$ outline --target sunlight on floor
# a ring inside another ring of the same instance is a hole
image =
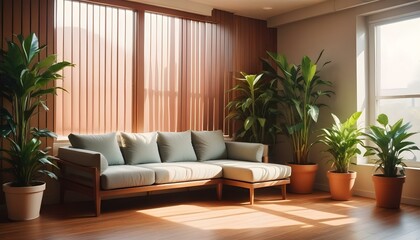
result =
[[[194,205],[181,205],[164,207],[137,211],[137,212],[169,221],[204,230],[227,229],[243,229],[258,228],[277,227],[298,226],[302,228],[310,228],[319,223],[333,226],[337,226],[356,222],[358,219],[354,218],[350,218],[344,215],[337,214],[309,209],[304,207],[274,204],[262,204],[264,205],[244,206],[238,206],[206,207]],[[238,223],[238,218],[241,221]]]

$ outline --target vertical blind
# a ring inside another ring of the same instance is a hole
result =
[[[164,131],[209,130],[223,129],[226,134],[233,132],[231,123],[225,120],[226,111],[225,107],[232,94],[227,92],[234,84],[233,76],[235,71],[248,71],[239,67],[239,63],[252,61],[265,54],[267,43],[269,34],[262,32],[263,37],[250,35],[250,33],[238,34],[234,29],[266,29],[264,22],[250,20],[244,23],[235,21],[236,17],[232,14],[215,11],[213,16],[216,23],[204,22],[148,12],[140,8],[133,10],[75,0],[56,0],[55,18],[56,46],[59,60],[67,60],[77,65],[73,68],[66,68],[63,73],[64,80],[58,84],[68,92],[61,92],[56,96],[54,108],[54,129],[60,137],[73,133],[91,134],[118,131]],[[244,59],[238,53],[244,50],[241,46],[251,37],[255,38],[255,44],[248,44],[261,50]],[[260,66],[254,63],[249,66]]]
[[[131,131],[132,123],[132,94],[135,34],[135,21],[136,15],[134,11],[76,1],[64,0],[56,0],[56,36],[58,61],[65,60],[74,63],[76,67],[64,69],[64,79],[58,86],[64,88],[67,92],[60,91],[56,97],[55,116],[55,131],[60,136],[65,136],[72,132],[79,133],[100,133],[114,131]]]
[[[215,64],[219,64],[214,57],[215,43],[212,37],[216,27],[216,24],[188,20],[151,13],[145,13],[144,52],[144,89],[145,93],[144,106],[145,115],[144,126],[144,131],[181,131],[189,129],[198,130],[210,130],[222,128],[213,119],[223,113],[223,104],[215,104],[224,100],[224,91],[220,87],[220,81],[224,80],[216,78],[212,72]]]

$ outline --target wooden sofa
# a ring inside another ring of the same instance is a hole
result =
[[[61,202],[65,200],[65,191],[74,191],[93,197],[95,205],[95,215],[99,217],[101,210],[101,200],[111,197],[126,196],[127,194],[212,185],[216,186],[217,198],[221,200],[223,185],[230,185],[249,189],[250,204],[254,204],[254,189],[273,186],[281,186],[282,199],[286,199],[286,184],[290,183],[291,170],[289,166],[262,162],[264,150],[261,144],[231,142],[224,142],[221,131],[203,132],[193,132],[189,131],[180,133],[157,133],[158,137],[154,140],[142,145],[132,145],[133,141],[123,141],[117,149],[121,149],[124,160],[123,164],[109,165],[109,161],[99,149],[87,149],[84,145],[82,150],[77,144],[72,143],[73,147],[64,147],[59,149],[58,156],[58,162],[61,172],[60,181],[61,185],[60,196]],[[154,147],[155,143],[159,152],[159,162],[147,162],[143,163],[133,156],[145,151],[144,147]],[[182,159],[177,158],[177,154],[185,156],[186,148],[193,149],[196,160]],[[138,136],[142,134],[122,134],[126,137]],[[187,138],[182,140],[178,139],[178,134]],[[188,133],[192,137],[188,141]],[[220,152],[213,150],[220,148]],[[175,157],[176,161],[169,161]],[[81,135],[77,137],[87,137]],[[169,146],[169,150],[164,148]],[[136,152],[140,148],[141,152]]]

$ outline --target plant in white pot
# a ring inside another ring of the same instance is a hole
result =
[[[325,128],[321,130],[322,132],[319,136],[319,142],[324,144],[328,147],[325,152],[329,152],[332,158],[327,161],[332,163],[332,170],[327,172],[327,176],[329,181],[330,190],[332,199],[337,200],[349,200],[352,195],[352,190],[357,174],[355,171],[350,171],[349,168],[354,156],[361,153],[360,149],[357,147],[363,143],[361,139],[362,132],[357,125],[357,121],[361,114],[361,112],[354,112],[345,122],[341,123],[339,119],[336,115],[332,114],[335,123],[329,128]]]
[[[280,124],[283,134],[287,136],[290,140],[293,154],[293,159],[288,163],[292,168],[291,183],[287,186],[291,192],[298,193],[312,193],[317,169],[317,164],[310,161],[308,156],[310,148],[313,143],[310,138],[314,125],[318,120],[321,107],[326,105],[319,100],[325,97],[330,97],[334,92],[330,90],[332,83],[321,78],[317,69],[317,64],[322,55],[323,50],[314,63],[307,55],[303,57],[300,65],[289,64],[285,55],[267,52],[271,60],[263,59],[262,58],[264,73],[276,80],[279,86],[278,90],[280,110]],[[274,67],[270,64],[274,61]],[[324,66],[330,62],[325,62]]]
[[[8,40],[7,51],[2,50],[0,65],[0,83],[1,87],[0,94],[3,100],[3,105],[0,109],[0,134],[3,142],[0,154],[1,160],[6,163],[3,170],[13,175],[13,181],[2,185],[5,193],[8,215],[11,220],[30,220],[38,217],[40,209],[45,182],[40,181],[41,175],[45,174],[53,178],[57,177],[50,169],[57,166],[53,163],[53,157],[48,154],[49,148],[41,149],[42,143],[40,138],[57,137],[54,133],[46,129],[40,129],[30,126],[31,118],[43,109],[48,110],[46,103],[46,95],[55,93],[60,88],[54,86],[54,81],[61,78],[59,71],[73,64],[66,62],[56,62],[56,55],[50,55],[43,59],[39,59],[39,54],[44,47],[40,47],[37,36],[33,33],[25,38],[21,35],[15,36],[17,43]]]
[[[384,114],[380,114],[377,118],[377,121],[381,126],[370,125],[368,133],[364,134],[372,144],[365,145],[366,151],[365,156],[375,155],[377,158],[375,162],[376,166],[375,172],[379,170],[382,174],[374,174],[372,177],[375,189],[376,203],[377,207],[390,208],[399,208],[400,206],[402,191],[405,180],[405,176],[404,167],[406,166],[403,160],[403,153],[420,150],[413,142],[406,140],[417,132],[407,132],[411,125],[410,123],[403,124],[403,118],[391,125],[389,122],[388,116]]]

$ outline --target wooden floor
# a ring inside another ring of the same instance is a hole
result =
[[[88,202],[43,206],[40,218],[24,222],[12,222],[7,219],[4,209],[0,212],[0,239],[55,239],[71,240],[98,239],[169,239],[173,240],[210,239],[352,239],[420,239],[420,207],[402,205],[401,210],[391,210],[376,208],[374,200],[355,196],[351,201],[331,201],[327,192],[322,192],[306,195],[288,194],[288,200],[281,200],[279,188],[260,189],[256,190],[256,204],[251,206],[246,203],[248,193],[241,189],[227,187],[224,191],[224,201],[217,201],[215,190],[211,189],[178,193],[156,195],[104,201],[102,214],[99,218],[93,217],[93,204]]]

